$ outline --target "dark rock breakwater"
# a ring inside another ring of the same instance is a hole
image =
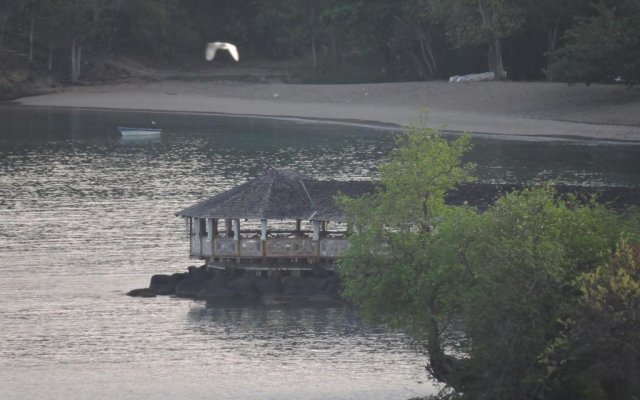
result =
[[[339,276],[333,271],[320,268],[309,271],[252,271],[237,269],[212,269],[204,265],[200,267],[190,266],[187,272],[168,275],[164,274],[152,275],[149,288],[133,289],[127,295],[137,297],[154,297],[158,295],[173,295],[177,297],[206,300],[208,304],[213,304],[236,300],[268,302],[288,302],[339,303],[343,301],[340,296],[341,284]]]

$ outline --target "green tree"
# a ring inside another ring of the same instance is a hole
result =
[[[3,50],[4,43],[6,30],[8,22],[21,11],[24,6],[24,0],[0,0],[0,51]]]
[[[495,80],[503,80],[507,79],[503,58],[503,40],[514,34],[524,24],[527,7],[524,0],[446,0],[441,5],[446,8],[442,12],[447,15],[447,33],[454,46],[461,46],[476,45],[483,42],[487,48],[487,60],[489,70],[495,73]]]
[[[615,243],[618,233],[618,217],[595,203],[581,205],[572,200],[566,201],[558,200],[552,188],[542,187],[511,193],[501,198],[485,213],[477,216],[465,231],[467,236],[462,244],[455,239],[462,234],[459,224],[453,224],[453,230],[443,229],[444,234],[438,245],[448,252],[449,243],[457,243],[459,250],[454,265],[464,266],[466,273],[460,279],[469,284],[461,287],[456,284],[450,289],[458,293],[464,289],[464,295],[457,299],[461,328],[472,345],[468,349],[470,369],[475,379],[465,388],[472,393],[482,393],[484,398],[497,399],[555,397],[544,390],[545,368],[537,361],[548,345],[549,339],[557,336],[561,328],[557,321],[575,314],[580,294],[574,287],[575,278],[582,272],[591,270],[603,262]]]
[[[204,51],[205,39],[200,37],[189,27],[190,23],[188,15],[183,11],[180,0],[129,0],[119,3],[105,27],[101,32],[101,43],[114,43],[114,47],[121,53],[143,54],[155,61],[169,59],[183,53],[187,50],[194,50]],[[195,12],[191,17],[193,21],[197,21]]]
[[[442,17],[439,13],[439,2],[435,0],[405,0],[397,4],[396,8],[397,12],[394,16],[395,28],[393,34],[386,40],[394,53],[400,61],[409,60],[414,71],[422,79],[434,78],[438,76],[440,69],[436,46],[444,40]]]
[[[345,54],[353,42],[358,42],[366,47],[367,40],[357,40],[366,37],[365,32],[361,31],[355,36],[353,32],[361,29],[368,31],[370,27],[361,24],[360,19],[365,3],[360,0],[350,0],[346,1],[336,0],[327,0],[323,9],[320,15],[320,20],[326,27],[328,35],[328,41],[331,52],[334,72],[340,72],[344,63]],[[363,51],[362,46],[358,51]]]
[[[549,375],[550,360],[558,360],[552,350],[554,343],[567,336],[565,322],[582,318],[585,303],[592,304],[582,282],[609,261],[619,239],[628,236],[639,239],[639,219],[619,216],[593,201],[583,205],[572,198],[559,199],[552,187],[546,186],[513,192],[502,197],[487,211],[480,214],[468,207],[447,206],[444,194],[459,183],[471,180],[469,166],[462,163],[461,158],[470,147],[467,136],[449,143],[432,130],[418,131],[408,135],[404,146],[395,151],[380,169],[379,188],[374,194],[360,198],[342,200],[353,227],[349,251],[339,265],[345,284],[345,295],[358,304],[365,316],[404,330],[422,343],[429,357],[429,369],[434,377],[464,394],[464,398],[497,399],[530,398],[564,399],[569,392],[555,382],[570,375],[566,370]],[[635,324],[623,326],[624,335],[635,337]],[[625,304],[630,313],[638,313],[637,303]],[[580,387],[570,392],[577,397],[588,390]],[[601,346],[595,353],[604,357],[609,347]],[[604,396],[615,394],[604,387]],[[628,275],[636,274],[634,269],[627,269]]]
[[[403,141],[404,145],[393,152],[389,161],[380,167],[380,188],[374,194],[357,199],[341,198],[355,233],[350,239],[350,249],[340,264],[340,271],[345,283],[345,295],[355,301],[367,316],[407,330],[424,343],[429,355],[431,372],[435,377],[456,387],[460,387],[457,371],[461,368],[461,361],[445,354],[442,333],[443,316],[448,315],[442,304],[443,289],[452,273],[435,261],[429,244],[445,218],[455,210],[445,205],[444,194],[459,183],[471,180],[470,172],[474,166],[461,162],[461,157],[470,147],[470,138],[465,136],[451,143],[440,137],[436,130],[413,130]],[[467,209],[454,213],[462,219],[469,217]]]
[[[70,50],[70,80],[72,84],[78,82],[81,76],[83,61],[83,50],[92,44],[95,39],[101,32],[104,26],[104,19],[116,0],[51,0],[47,5],[49,16],[49,29],[55,36],[57,40]]]
[[[551,70],[551,66],[554,53],[558,46],[561,37],[568,28],[572,27],[577,16],[585,16],[589,8],[590,0],[529,0],[526,12],[526,22],[530,32],[544,35],[546,43],[546,65],[544,65],[544,72],[548,81],[553,80],[553,75]]]
[[[555,78],[571,82],[582,81],[588,83],[605,80],[609,80],[619,77],[630,86],[640,81],[640,1],[634,0],[625,0],[611,4],[601,2],[596,7],[596,15],[589,17],[581,18],[576,25],[567,32],[563,39],[565,44],[553,54],[554,61],[551,66],[551,70]]]
[[[576,286],[582,294],[578,306],[579,312],[561,321],[563,329],[547,348],[541,359],[541,363],[546,366],[548,375],[546,381],[550,389],[560,393],[566,398],[579,398],[598,399],[602,398],[635,399],[640,392],[640,383],[637,378],[640,373],[640,338],[637,333],[640,329],[640,250],[639,244],[632,245],[628,237],[620,240],[614,253],[609,260],[590,272],[583,273],[576,281]]]

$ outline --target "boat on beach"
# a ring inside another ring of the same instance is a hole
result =
[[[144,128],[122,127],[117,127],[123,137],[149,136],[150,135],[159,135],[162,133],[162,129],[156,128]]]

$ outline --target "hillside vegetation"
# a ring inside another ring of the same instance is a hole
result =
[[[127,57],[154,68],[194,69],[201,65],[204,43],[212,41],[229,41],[241,48],[241,60],[293,60],[303,66],[297,79],[312,82],[362,82],[445,79],[449,76],[492,70],[498,80],[550,80],[635,83],[640,75],[640,0],[403,0],[391,2],[380,0],[249,0],[240,2],[223,0],[1,0],[0,5],[0,90],[6,94],[17,88],[45,87],[59,83],[79,84],[130,75],[132,71],[116,61]],[[218,63],[232,62],[225,53],[215,58]]]

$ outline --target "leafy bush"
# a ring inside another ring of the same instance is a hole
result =
[[[640,395],[640,390],[634,378],[640,357],[637,335],[640,298],[637,247],[640,228],[637,217],[617,215],[594,201],[583,204],[573,199],[560,200],[551,185],[513,192],[502,197],[487,211],[481,214],[466,206],[445,205],[444,194],[459,183],[471,180],[471,166],[461,163],[461,157],[470,147],[468,136],[448,143],[433,130],[415,130],[407,136],[404,143],[380,169],[379,190],[371,195],[356,199],[342,198],[353,228],[348,254],[339,265],[345,284],[345,294],[358,304],[365,316],[406,331],[423,344],[429,356],[429,369],[435,378],[451,386],[464,398],[483,399],[533,399],[608,398],[631,399]]]

